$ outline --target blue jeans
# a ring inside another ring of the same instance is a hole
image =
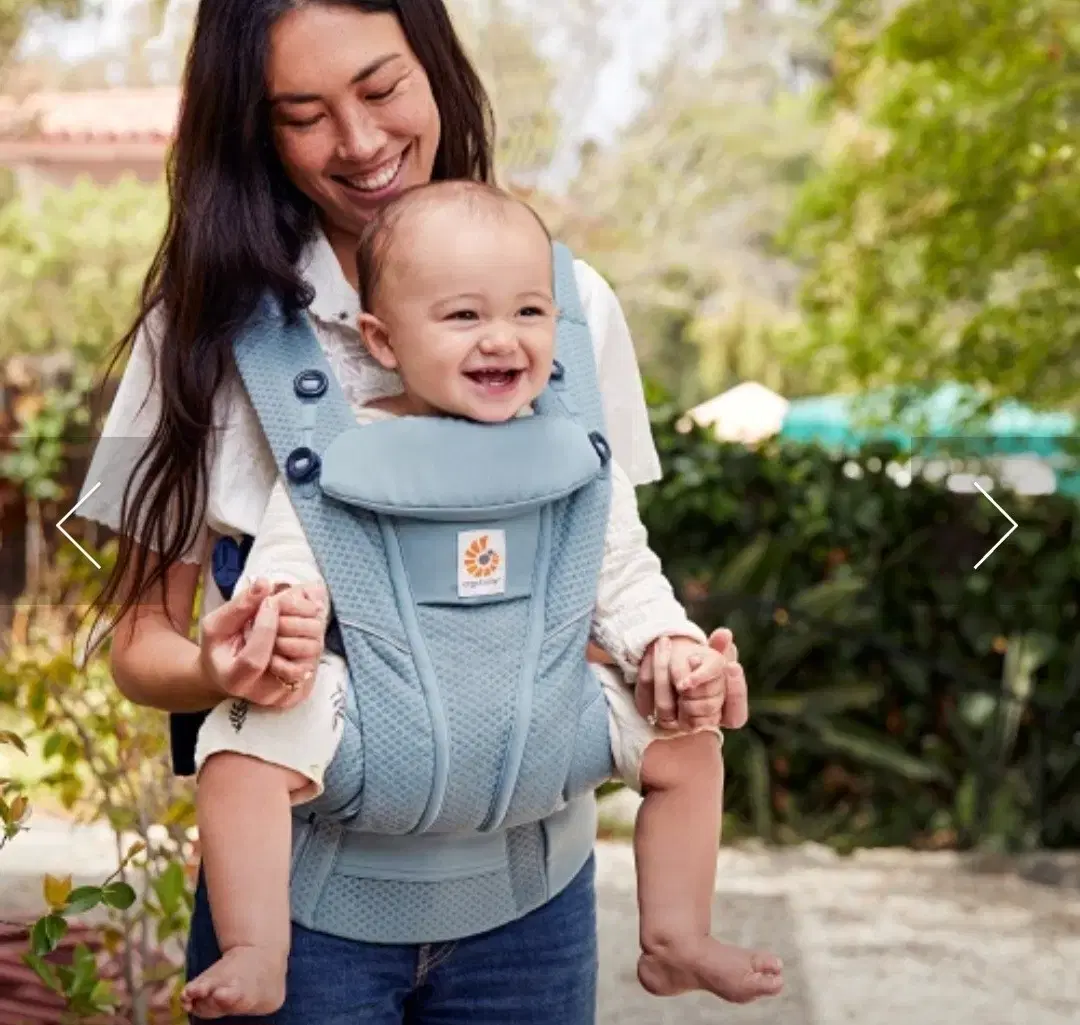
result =
[[[216,1021],[268,1025],[579,1025],[595,1024],[597,939],[593,857],[565,890],[537,910],[500,928],[455,942],[412,945],[383,945],[349,941],[293,925],[291,952],[288,965],[286,1005],[269,1017],[235,1017]],[[219,958],[205,888],[199,881],[188,946],[188,978],[192,978]]]

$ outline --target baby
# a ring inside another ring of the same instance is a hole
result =
[[[643,986],[660,996],[702,988],[730,1001],[744,1002],[781,992],[783,971],[777,958],[720,943],[710,935],[710,912],[722,807],[721,735],[715,721],[691,730],[664,730],[637,710],[632,684],[644,657],[668,667],[685,712],[692,711],[694,698],[725,679],[729,661],[709,647],[701,630],[687,619],[647,542],[630,479],[613,464],[611,507],[591,636],[622,671],[597,668],[607,703],[614,761],[621,778],[644,796],[635,831],[642,947],[638,971]],[[368,228],[358,255],[362,308],[359,325],[368,350],[383,367],[398,371],[404,391],[355,410],[360,424],[397,416],[454,417],[495,424],[528,415],[552,374],[556,329],[550,235],[530,207],[493,188],[469,182],[443,182],[412,190],[388,205]],[[213,917],[224,957],[185,988],[184,1006],[198,1017],[271,1013],[282,1005],[288,945],[289,806],[316,797],[341,735],[341,716],[334,713],[348,680],[344,659],[324,651],[309,699],[286,711],[243,707],[243,731],[236,729],[236,702],[217,707],[203,726],[198,748],[200,831]],[[321,574],[281,480],[273,491],[240,585],[263,578],[280,587],[318,583]]]

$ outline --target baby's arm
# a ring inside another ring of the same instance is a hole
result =
[[[628,477],[614,465],[611,511],[593,625],[593,639],[613,657],[628,684],[637,685],[633,699],[639,713],[668,730],[716,728],[721,719],[729,673],[740,671],[730,658],[709,648],[704,633],[688,619],[661,567],[659,559],[648,546],[647,533],[639,515],[634,490]]]
[[[286,659],[296,659],[301,642],[316,652],[304,660],[317,668],[310,696],[289,708],[264,708],[240,699],[222,703],[212,712],[200,730],[196,761],[198,770],[213,755],[224,751],[256,758],[288,770],[293,803],[308,800],[321,790],[323,772],[332,758],[340,738],[341,718],[347,674],[344,661],[322,651],[321,622],[318,640],[278,637],[276,652]],[[284,484],[278,479],[273,488],[237,588],[245,587],[258,578],[269,581],[274,591],[293,586],[325,587],[319,569]]]
[[[278,586],[289,585],[324,584],[316,559],[308,542],[284,484],[278,478],[273,487],[253,545],[246,561],[243,573],[237,585],[238,591],[248,586],[256,579],[263,578]]]
[[[613,462],[611,506],[592,628],[594,641],[614,659],[628,682],[635,681],[639,665],[650,645],[662,636],[684,637],[705,645],[707,639],[702,630],[689,620],[670,583],[664,575],[659,558],[648,546],[647,532],[640,518],[633,484],[619,466]]]

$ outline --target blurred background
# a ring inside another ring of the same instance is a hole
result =
[[[499,175],[615,287],[627,315],[647,387],[666,478],[640,493],[653,544],[702,625],[734,628],[754,696],[751,727],[729,737],[727,837],[848,852],[884,847],[1022,857],[1080,847],[1080,518],[1075,416],[1080,410],[1080,12],[1076,0],[544,0],[450,0],[455,20],[493,95],[499,129]],[[117,697],[103,657],[80,666],[71,639],[100,572],[55,529],[74,500],[102,407],[91,391],[133,313],[135,297],[165,222],[164,172],[194,0],[0,0],[0,821],[0,916],[16,922],[0,929],[0,1024],[60,1020],[59,1006],[89,1015],[119,1005],[123,1021],[174,1020],[170,1004],[196,851],[190,789],[168,776],[163,719]],[[40,846],[72,819],[84,824],[109,865],[102,875]],[[115,556],[111,541],[74,518],[66,524],[102,565]],[[35,854],[33,893],[11,867],[20,845]]]

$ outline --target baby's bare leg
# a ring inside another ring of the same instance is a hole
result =
[[[270,1015],[284,1003],[286,963],[291,939],[288,892],[291,844],[291,792],[309,785],[309,781],[291,770],[238,753],[222,752],[209,756],[200,773],[196,801],[202,857],[214,927],[223,957],[183,989],[185,1009],[203,1019],[235,1014]]]
[[[782,991],[782,965],[776,957],[720,943],[710,936],[711,912],[722,811],[723,763],[716,734],[703,732],[653,742],[646,748],[642,769],[643,802],[636,822],[635,841],[642,954],[637,972],[644,987],[656,995],[670,995],[696,989],[708,990],[730,1002],[743,1003]]]

